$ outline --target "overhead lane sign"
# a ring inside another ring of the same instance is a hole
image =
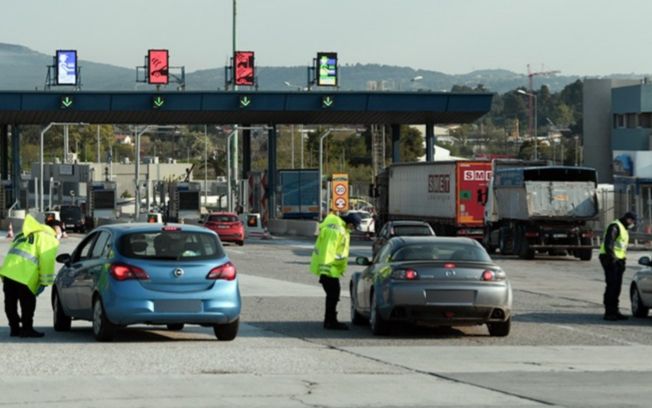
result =
[[[337,57],[337,53],[333,52],[319,52],[316,59],[317,63],[317,86],[338,86],[338,76]]]
[[[148,51],[148,65],[147,69],[148,75],[148,83],[158,85],[167,85],[169,81],[169,50],[161,49],[156,50],[152,49]]]
[[[55,76],[56,78],[55,85],[77,85],[78,81],[77,68],[77,50],[56,50],[56,55]]]
[[[74,101],[73,97],[69,95],[63,95],[61,96],[60,97],[60,102],[59,107],[61,110],[65,110],[70,109],[73,107]]]

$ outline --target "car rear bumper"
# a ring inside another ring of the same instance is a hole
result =
[[[227,242],[242,241],[244,240],[244,233],[218,233],[218,237],[219,236],[221,241]]]
[[[464,285],[449,284],[445,285],[417,285],[410,283],[389,284],[382,293],[382,300],[379,304],[379,311],[382,317],[390,320],[455,324],[477,324],[504,321],[511,317],[512,299],[511,286],[506,282],[492,284]]]
[[[222,324],[231,322],[239,318],[241,307],[241,300],[238,286],[235,281],[202,292],[184,293],[174,293],[153,291],[142,288],[135,293],[130,291],[126,294],[119,293],[115,290],[109,290],[101,296],[107,317],[112,323],[120,325],[127,325],[139,323],[152,324],[184,323],[193,324]]]

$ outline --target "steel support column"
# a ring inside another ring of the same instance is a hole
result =
[[[392,163],[396,163],[400,162],[400,124],[392,124],[391,127],[392,149]]]
[[[270,220],[276,218],[275,206],[276,198],[276,171],[277,149],[277,134],[276,125],[272,124],[268,131],[268,163],[267,180],[268,218]]]
[[[251,129],[249,129],[250,125],[244,125],[245,129],[243,129],[242,134],[243,139],[242,142],[242,153],[243,157],[242,162],[242,179],[247,179],[251,170]]]
[[[20,178],[21,174],[20,151],[20,129],[18,125],[12,125],[11,138],[12,160],[12,169],[11,174],[13,197],[13,201],[19,200],[20,196]],[[21,203],[20,208],[25,208],[26,203]]]
[[[435,145],[434,124],[432,123],[426,123],[426,162],[433,162],[435,153],[434,148],[435,150]]]
[[[0,127],[0,180],[9,180],[9,149],[9,125],[5,124],[1,124]]]

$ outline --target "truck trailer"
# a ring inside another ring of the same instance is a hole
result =
[[[421,220],[430,224],[439,236],[463,236],[479,239],[483,238],[484,218],[484,208],[487,197],[488,183],[491,178],[491,161],[446,161],[440,162],[400,163],[389,166],[377,176],[375,191],[379,225],[376,225],[376,232],[386,222],[392,220]]]
[[[596,192],[597,178],[595,169],[578,167],[554,166],[516,166],[494,162],[493,169],[493,177],[489,186],[488,197],[485,210],[485,230],[482,244],[491,253],[498,249],[501,254],[515,254],[524,259],[533,259],[536,252],[546,252],[552,255],[571,255],[586,261],[592,258],[592,240],[593,232],[586,222],[596,218],[598,214],[598,204]]]

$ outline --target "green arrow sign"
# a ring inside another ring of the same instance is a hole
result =
[[[252,99],[248,96],[241,96],[239,100],[240,109],[241,108],[247,108],[252,103]]]
[[[334,104],[334,98],[331,96],[323,96],[322,99],[322,108],[331,108]]]
[[[159,109],[163,107],[165,103],[165,98],[164,98],[160,96],[155,96],[157,97],[153,97],[152,103],[152,107],[155,109]]]
[[[73,98],[70,96],[61,96],[60,101],[60,109],[68,109],[72,107],[73,103]]]

